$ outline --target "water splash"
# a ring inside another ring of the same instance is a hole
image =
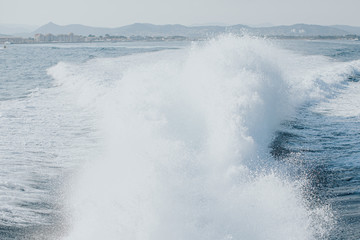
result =
[[[70,229],[65,239],[254,239],[313,239],[326,237],[333,222],[331,211],[328,206],[311,206],[303,190],[306,183],[305,177],[295,181],[282,169],[277,167],[270,155],[268,147],[273,133],[282,121],[290,116],[298,105],[309,99],[319,99],[335,85],[342,81],[344,73],[332,73],[333,63],[323,57],[315,56],[305,57],[279,49],[268,41],[249,37],[224,36],[204,43],[196,44],[184,50],[159,52],[128,56],[115,59],[94,59],[80,65],[60,63],[48,71],[64,91],[74,95],[78,104],[88,111],[94,111],[98,117],[97,127],[101,133],[102,157],[92,158],[80,171],[76,182],[69,191]]]

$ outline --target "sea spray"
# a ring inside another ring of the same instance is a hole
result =
[[[204,43],[195,44],[189,49],[128,56],[115,59],[95,59],[79,65],[60,63],[49,70],[59,87],[73,95],[77,103],[86,110],[95,112],[98,120],[97,128],[101,133],[101,157],[88,156],[89,160],[81,169],[68,195],[69,217],[70,227],[64,239],[241,239],[311,239],[326,237],[332,223],[331,212],[327,206],[310,206],[303,190],[306,184],[305,178],[292,179],[284,169],[277,167],[268,149],[273,133],[282,121],[292,115],[296,107],[310,96],[318,96],[321,92],[319,81],[326,83],[324,79],[314,77],[316,69],[329,63],[325,58],[311,57],[318,65],[309,64],[307,58],[280,49],[265,40],[247,37],[224,36]],[[292,74],[297,71],[302,71],[302,75]]]

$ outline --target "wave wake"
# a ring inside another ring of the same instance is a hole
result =
[[[217,239],[306,239],[325,238],[334,222],[330,207],[310,204],[305,192],[306,177],[289,177],[285,169],[277,167],[269,152],[268,146],[276,129],[283,120],[292,116],[297,106],[309,99],[318,99],[331,92],[332,86],[341,83],[359,64],[345,68],[321,56],[302,56],[281,49],[265,40],[248,37],[223,36],[182,50],[156,52],[111,59],[94,59],[79,65],[60,63],[49,70],[58,86],[74,96],[74,100],[86,111],[94,112],[97,117],[97,125],[102,137],[99,141],[102,150],[101,157],[88,156],[89,160],[79,172],[76,182],[69,191],[68,199],[70,228],[64,239]]]

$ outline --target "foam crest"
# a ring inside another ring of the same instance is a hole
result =
[[[97,113],[99,119],[97,127],[102,133],[102,157],[93,159],[82,168],[76,182],[69,193],[70,228],[65,239],[269,239],[312,239],[326,236],[332,223],[331,212],[326,206],[310,208],[302,190],[306,182],[293,180],[273,165],[267,149],[273,133],[282,121],[291,115],[296,107],[311,95],[317,95],[321,90],[317,81],[332,85],[317,75],[319,67],[330,63],[327,59],[311,57],[317,65],[309,63],[309,59],[280,49],[265,40],[248,37],[225,36],[199,44],[193,44],[189,49],[128,56],[116,59],[96,59],[80,65],[61,63],[49,70],[59,86],[70,94],[74,94],[80,105]],[[295,74],[301,64],[302,78]]]
[[[346,87],[342,87],[336,90],[336,94],[329,95],[329,98],[322,102],[318,105],[313,108],[316,112],[328,115],[340,117],[351,118],[360,118],[360,110],[359,97],[358,93],[360,87],[358,82],[360,73],[360,61],[353,61],[351,62],[345,63],[339,66],[333,70],[333,74],[339,78],[347,81],[346,83]]]

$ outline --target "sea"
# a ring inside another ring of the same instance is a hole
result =
[[[154,42],[14,44],[0,50],[0,239],[39,240],[57,239],[72,240],[124,239],[133,240],[263,240],[360,239],[360,41],[340,40],[279,40],[229,34],[201,41]]]

